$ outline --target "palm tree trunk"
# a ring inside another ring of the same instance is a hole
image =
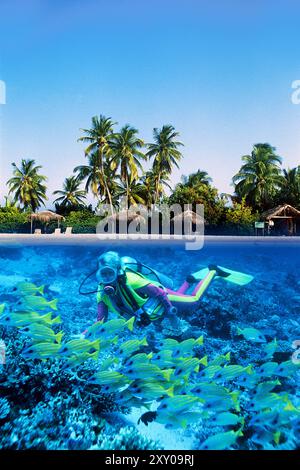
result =
[[[126,199],[127,213],[127,219],[128,217],[129,201],[129,186],[128,177],[128,173],[126,173],[126,195],[127,201]]]
[[[104,169],[103,160],[103,147],[101,146],[99,147],[100,165],[100,170],[102,175],[106,193],[108,197],[111,213],[112,216],[114,214],[114,210],[112,201],[112,197],[108,186],[107,183],[107,181]]]
[[[156,183],[155,197],[154,204],[156,204],[159,196],[159,187],[161,176],[161,172],[159,172],[158,175]]]
[[[111,215],[115,214],[114,213],[114,209],[112,200],[112,196],[108,186],[106,182],[106,178],[105,181],[107,194],[109,201],[111,211]]]

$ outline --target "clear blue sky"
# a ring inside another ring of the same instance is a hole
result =
[[[83,145],[76,142],[81,128],[89,127],[91,116],[102,113],[122,124],[129,123],[136,126],[146,141],[151,141],[152,129],[170,122],[178,130],[185,145],[181,169],[174,171],[172,181],[177,182],[180,176],[201,168],[207,171],[220,191],[231,191],[230,182],[232,175],[239,169],[241,155],[248,153],[255,142],[270,142],[284,158],[284,164],[291,167],[300,163],[300,107],[291,103],[291,83],[300,78],[300,3],[292,0],[218,0],[80,0],[0,0],[0,78],[7,83],[7,104],[0,106],[1,120],[1,155],[0,196],[8,192],[4,185],[11,173],[11,161],[20,162],[21,157],[34,158],[48,176],[49,193],[61,187],[64,177],[71,175],[74,166],[84,162]]]

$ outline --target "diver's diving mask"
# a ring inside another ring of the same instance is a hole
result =
[[[117,274],[117,270],[112,267],[108,266],[102,266],[98,271],[98,280],[104,284],[110,284],[115,282],[117,278],[118,272]]]

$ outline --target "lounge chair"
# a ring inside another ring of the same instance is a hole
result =
[[[60,235],[61,233],[61,228],[56,228],[54,232],[54,235]]]
[[[37,229],[37,227],[34,231],[34,234],[40,235],[41,233],[41,229]]]
[[[71,235],[72,233],[72,228],[74,227],[69,226],[71,227],[66,227],[65,234],[67,235]]]

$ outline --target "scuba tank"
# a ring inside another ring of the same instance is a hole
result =
[[[166,275],[158,271],[153,269],[131,257],[127,256],[123,256],[121,259],[122,267],[124,269],[128,268],[133,271],[141,274],[152,280],[157,281],[165,287],[170,289],[174,288],[173,280]]]

